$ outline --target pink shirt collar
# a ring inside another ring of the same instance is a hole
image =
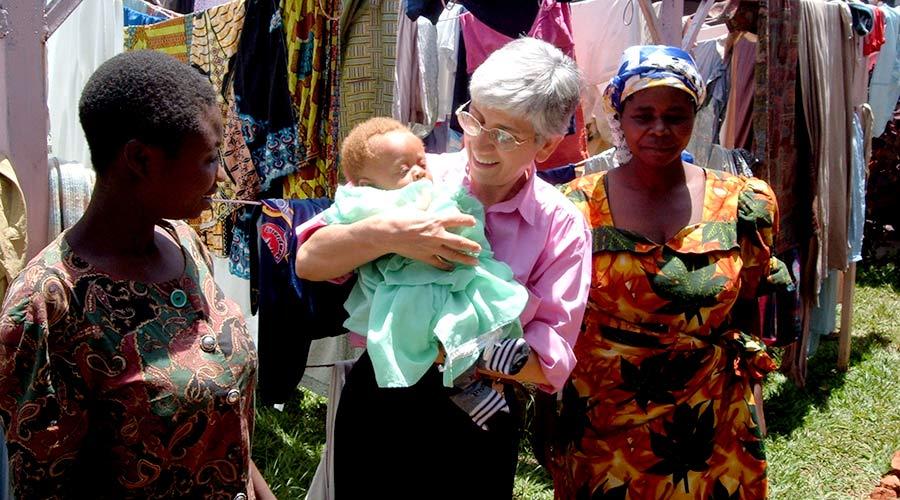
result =
[[[521,216],[530,226],[534,226],[537,217],[538,205],[535,190],[536,167],[533,162],[529,170],[529,175],[527,181],[513,197],[505,201],[497,203],[486,208],[485,213],[511,213],[518,211]],[[461,184],[472,194],[471,182],[467,160],[466,163],[465,173]],[[441,172],[439,175],[446,179],[450,175],[452,175],[452,169],[447,172]],[[465,148],[457,154],[465,155]],[[431,168],[431,162],[428,167]]]

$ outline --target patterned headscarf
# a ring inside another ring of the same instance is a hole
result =
[[[638,91],[655,87],[666,86],[680,89],[688,93],[698,109],[705,100],[705,84],[691,55],[679,48],[659,45],[631,46],[625,50],[617,75],[612,78],[604,93],[604,101],[616,149],[616,159],[619,164],[627,163],[631,158],[631,154],[626,145],[618,116],[626,99]]]
[[[675,87],[688,93],[698,108],[705,100],[705,84],[691,55],[679,48],[657,45],[628,47],[625,51],[617,75],[612,78],[604,93],[608,113],[621,113],[623,102],[630,96],[638,91],[659,86]]]

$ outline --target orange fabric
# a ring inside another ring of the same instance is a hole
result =
[[[587,176],[571,182],[564,191],[588,219],[593,233],[593,279],[583,330],[574,350],[578,362],[564,393],[559,435],[551,469],[558,499],[585,498],[621,494],[618,498],[745,498],[766,498],[767,491],[765,455],[755,415],[751,383],[776,367],[759,340],[730,326],[731,309],[739,298],[755,297],[759,283],[774,283],[783,264],[770,256],[778,209],[773,192],[764,182],[708,170],[702,221],[684,228],[662,245],[614,226],[605,186],[606,172]]]

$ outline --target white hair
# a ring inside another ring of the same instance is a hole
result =
[[[492,53],[473,73],[469,87],[472,99],[477,105],[499,110],[530,121],[538,135],[546,138],[566,134],[573,114],[579,102],[582,85],[582,76],[575,62],[551,44],[538,39],[525,37],[514,40]]]

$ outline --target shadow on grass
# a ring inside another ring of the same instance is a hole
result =
[[[844,385],[846,374],[836,368],[838,342],[834,340],[823,338],[814,356],[809,360],[805,388],[799,388],[790,381],[785,381],[775,393],[768,396],[763,403],[768,435],[788,435],[797,428],[802,426],[804,418],[812,408],[821,408],[826,404],[832,392]],[[851,349],[850,368],[869,358],[872,352],[886,347],[892,342],[885,332],[871,331],[863,336],[854,336]]]

